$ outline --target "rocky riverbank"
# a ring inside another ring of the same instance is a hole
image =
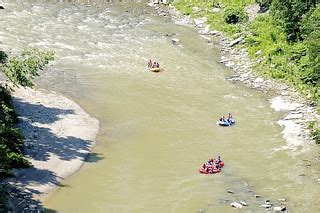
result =
[[[284,83],[271,79],[266,79],[262,77],[254,71],[255,65],[261,63],[263,59],[254,61],[250,59],[247,51],[243,43],[245,40],[246,34],[241,34],[235,35],[233,39],[229,38],[223,33],[209,27],[206,17],[198,18],[193,19],[180,13],[173,5],[166,6],[150,4],[156,11],[159,16],[170,17],[176,24],[189,26],[195,28],[201,37],[207,41],[208,45],[213,45],[221,51],[221,57],[219,62],[223,64],[234,71],[234,74],[225,80],[235,83],[239,82],[244,84],[253,89],[258,90],[269,95],[270,107],[277,111],[283,111],[285,114],[284,118],[277,123],[284,128],[282,133],[286,143],[283,147],[274,151],[278,151],[282,149],[294,151],[302,147],[307,147],[315,143],[311,136],[308,127],[309,122],[313,121],[320,122],[320,117],[313,106],[309,105],[307,100],[299,94],[296,90]],[[255,204],[267,210],[272,210],[275,212],[286,211],[286,198],[281,198],[273,203],[266,198],[264,202],[255,200]],[[230,205],[235,208],[245,208],[248,204],[244,201],[230,202]],[[311,157],[309,161],[315,166],[319,161],[318,157]],[[173,44],[180,45],[179,39],[172,37]],[[257,200],[262,195],[255,195]],[[314,177],[316,183],[320,178]],[[305,165],[308,169],[311,164]],[[260,55],[259,51],[255,54]]]
[[[16,112],[18,114],[19,122],[18,126],[23,134],[25,139],[25,147],[24,152],[28,160],[32,163],[33,167],[25,169],[19,169],[15,171],[16,177],[8,181],[12,185],[10,193],[13,199],[11,200],[16,212],[27,211],[25,212],[42,211],[42,207],[41,203],[48,194],[59,186],[61,181],[79,169],[88,154],[95,143],[95,138],[99,129],[99,121],[91,117],[78,105],[73,101],[59,94],[52,92],[40,91],[27,88],[15,88],[13,101]]]
[[[296,91],[284,83],[269,79],[265,79],[254,72],[254,66],[263,60],[252,61],[249,57],[247,51],[243,44],[246,34],[241,34],[235,35],[235,39],[231,39],[223,33],[213,29],[208,25],[206,17],[198,18],[193,19],[180,13],[174,6],[170,5],[168,6],[149,4],[151,6],[156,10],[159,16],[169,16],[176,24],[183,25],[188,25],[194,27],[199,33],[208,43],[208,45],[214,45],[221,50],[221,57],[220,62],[234,71],[234,75],[226,80],[233,82],[241,82],[245,84],[249,87],[261,91],[270,95],[270,101],[271,107],[277,111],[282,111],[286,112],[285,118],[277,123],[284,127],[283,135],[287,142],[287,145],[282,148],[294,149],[305,144],[314,142],[310,135],[310,131],[307,124],[311,121],[315,121],[320,122],[320,116],[316,113],[316,109],[308,104],[307,100],[304,98]],[[171,40],[176,44],[180,42],[174,38]],[[259,55],[259,51],[255,54]]]

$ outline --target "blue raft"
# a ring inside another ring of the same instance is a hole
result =
[[[224,126],[228,127],[234,124],[235,124],[235,120],[233,119],[232,119],[228,121],[219,121],[218,120],[217,125]]]

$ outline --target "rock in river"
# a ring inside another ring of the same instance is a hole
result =
[[[262,204],[261,207],[265,208],[269,208],[273,205],[269,204]]]
[[[237,208],[242,208],[242,204],[235,202],[234,202],[230,204],[232,207]]]
[[[172,38],[173,45],[174,44],[179,44],[180,42],[180,40],[176,38]]]
[[[239,201],[241,205],[245,206],[249,206],[248,205],[247,203],[243,201]]]
[[[286,207],[279,206],[281,207],[275,207],[273,208],[274,212],[286,211]]]

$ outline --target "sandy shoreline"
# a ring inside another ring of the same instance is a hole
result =
[[[49,193],[58,187],[60,182],[67,177],[78,170],[84,162],[85,158],[95,143],[95,139],[99,129],[99,121],[91,117],[78,105],[73,101],[57,93],[30,89],[19,88],[15,88],[13,103],[19,119],[18,126],[25,138],[25,155],[31,162],[34,168],[22,169],[16,170],[16,178],[10,180],[10,183],[15,186],[12,192],[14,198],[12,202],[17,212],[24,209],[41,209],[41,203]]]

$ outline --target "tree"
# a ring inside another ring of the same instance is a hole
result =
[[[271,13],[276,23],[284,27],[286,33],[287,33],[288,37],[288,41],[295,41],[301,39],[300,31],[301,21],[303,17],[310,9],[314,8],[314,7],[319,0],[273,0],[272,4],[271,5]]]
[[[11,97],[11,91],[6,84],[6,86],[0,84],[0,178],[9,174],[11,169],[21,167],[27,167],[31,165],[23,156],[22,152],[23,146],[23,138],[19,130],[15,127],[16,117],[12,104]],[[35,77],[39,75],[39,71],[43,69],[53,58],[53,52],[45,52],[38,49],[28,49],[30,50],[25,50],[19,55],[11,57],[4,52],[0,50],[0,71],[3,71],[8,80],[12,82],[15,86],[20,85],[26,87],[31,87],[34,85],[33,81]]]
[[[38,72],[44,68],[49,62],[49,61],[53,60],[54,56],[53,52],[45,52],[38,49],[30,49],[28,50],[24,50],[20,55],[9,58],[4,55],[0,61],[4,62],[0,67],[5,74],[8,79],[15,85],[19,85],[24,86],[31,87],[34,85],[33,81],[35,77],[39,75]]]
[[[301,31],[301,35],[305,41],[303,42],[306,44],[307,50],[306,60],[301,64],[306,67],[302,74],[301,79],[305,82],[320,87],[320,4],[315,10],[311,11],[306,15],[302,21]]]

